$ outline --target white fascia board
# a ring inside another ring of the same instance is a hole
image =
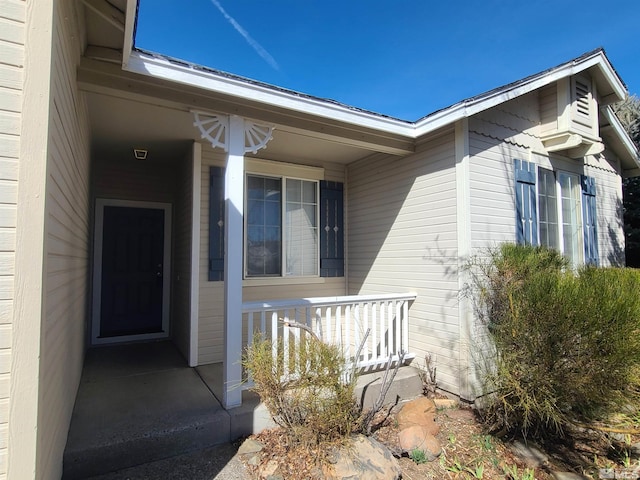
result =
[[[413,137],[413,124],[395,119],[378,116],[370,113],[350,109],[344,106],[328,103],[321,100],[297,95],[287,92],[208,72],[200,71],[170,62],[164,59],[149,56],[137,51],[132,51],[127,64],[122,66],[127,71],[165,80],[184,84],[241,98],[248,99],[291,110],[318,116],[331,120],[339,121],[388,133]]]
[[[467,100],[429,116],[419,121],[415,125],[415,136],[419,137],[442,127],[473,115],[542,87],[563,76],[558,75],[557,78],[543,77],[524,84],[519,85],[511,89],[497,91],[493,94],[480,98],[471,100]]]
[[[500,89],[488,95],[481,95],[478,99],[466,100],[427,117],[415,123],[415,137],[419,137],[463,118],[468,117],[535,90],[561,79],[577,74],[594,66],[598,66],[605,77],[612,87],[614,91],[621,99],[625,99],[626,89],[602,52],[598,53],[575,64],[571,62],[552,71],[543,73],[524,83],[518,84],[511,88]]]
[[[602,112],[617,135],[628,154],[630,158],[634,161],[638,168],[640,168],[640,158],[639,153],[630,137],[611,108],[608,105]]]
[[[592,66],[597,65],[616,95],[619,97],[620,101],[625,100],[627,93],[627,91],[625,86],[613,67],[609,62],[603,52],[600,52],[589,61],[590,65],[582,69],[583,70]]]
[[[129,59],[133,49],[135,27],[137,19],[136,19],[138,4],[138,0],[127,0],[125,11],[125,25],[123,45],[122,56],[122,63],[123,69],[126,69]]]

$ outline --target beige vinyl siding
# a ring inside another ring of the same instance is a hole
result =
[[[192,153],[190,149],[181,161],[174,180],[176,187],[175,201],[173,209],[172,268],[171,276],[172,280],[172,296],[171,335],[175,344],[186,359],[189,359],[190,341],[190,320],[191,310],[190,306],[191,278],[192,196],[192,172],[193,168]]]
[[[543,127],[551,121],[551,104],[556,101],[556,84],[542,89],[506,103],[470,118],[469,125],[472,247],[477,251],[505,241],[515,241],[515,210],[513,164],[515,158],[530,161],[545,168],[588,175],[596,178],[599,250],[601,263],[605,265],[624,263],[624,241],[622,213],[622,191],[619,162],[613,153],[607,150],[599,156],[582,159],[570,159],[562,156],[560,152],[547,155],[539,138],[542,128],[538,128],[539,118],[543,120]]]
[[[209,216],[209,172],[211,166],[223,167],[225,163],[225,153],[214,150],[208,145],[203,145],[202,154],[201,201],[200,274],[198,364],[222,362],[224,349],[224,281],[208,282]],[[297,283],[293,280],[275,279],[268,285],[252,285],[243,287],[243,301],[252,301],[344,295],[346,291],[345,278],[318,278],[309,283]],[[310,166],[323,167],[326,180],[345,182],[344,167],[330,162]]]
[[[538,125],[540,120],[539,99],[538,92],[532,92],[471,117],[469,121],[470,209],[471,241],[472,252],[478,252],[506,241],[515,242],[515,198],[513,170],[513,159],[531,160],[530,151],[542,151]]]
[[[625,266],[625,250],[624,225],[622,203],[622,183],[620,173],[620,164],[614,153],[606,149],[602,154],[596,157],[587,157],[586,162],[585,174],[594,178],[596,185],[596,206],[599,260],[601,266]]]
[[[51,115],[49,125],[48,170],[46,199],[45,278],[45,317],[41,337],[40,378],[36,475],[40,478],[59,478],[62,470],[62,456],[82,367],[85,343],[85,326],[88,286],[89,224],[89,137],[87,104],[84,95],[78,91],[75,80],[82,47],[78,43],[78,14],[76,2],[55,2],[54,13],[51,91]]]
[[[174,202],[176,184],[175,180],[177,173],[175,163],[165,162],[137,161],[132,156],[123,158],[105,157],[98,152],[93,162],[93,168],[92,179],[95,198],[102,198],[169,203]]]
[[[404,158],[382,156],[365,159],[349,165],[347,178],[348,288],[349,294],[417,293],[417,299],[410,308],[409,350],[417,355],[417,364],[423,364],[425,353],[431,353],[437,360],[439,386],[456,393],[459,387],[458,356],[459,340],[457,254],[457,224],[454,131],[449,128],[421,146],[421,152]]]
[[[223,167],[225,163],[225,155],[212,149],[210,145],[203,145],[201,167],[200,244],[199,285],[199,295],[198,356],[198,365],[223,361],[224,347],[224,281],[209,282],[208,277],[209,233],[209,201],[210,167],[215,166]]]
[[[21,110],[23,82],[25,11],[25,1],[0,1],[0,479],[6,478],[9,441],[8,432],[13,331],[13,295],[16,216],[18,163],[20,148]]]
[[[540,128],[540,132],[543,136],[546,133],[552,133],[558,130],[558,111],[557,84],[553,82],[552,84],[541,88],[539,92],[540,110],[540,117],[541,121]]]
[[[471,245],[473,253],[506,241],[515,242],[515,206],[512,165],[513,159],[528,159],[528,152],[524,149],[503,144],[498,141],[470,131],[469,136],[470,158],[470,207]]]

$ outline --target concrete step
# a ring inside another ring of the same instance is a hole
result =
[[[96,476],[203,450],[274,426],[267,410],[254,392],[244,391],[242,407],[224,410],[217,399],[221,397],[221,365],[203,366],[196,369],[168,364],[160,368],[112,369],[107,361],[101,364],[95,363],[93,368],[86,368],[77,397],[64,456],[63,479],[73,480]],[[386,397],[387,404],[422,394],[422,385],[416,370],[411,367],[401,367]],[[356,395],[365,407],[370,407],[378,396],[384,371],[360,375]]]
[[[180,368],[81,384],[77,397],[63,461],[63,478],[71,480],[84,478],[205,448],[230,441],[230,416],[220,405],[194,370],[189,368]]]

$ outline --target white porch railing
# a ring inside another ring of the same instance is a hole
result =
[[[308,298],[265,302],[243,302],[243,347],[249,345],[257,335],[263,335],[274,344],[274,359],[277,354],[277,344],[282,341],[283,354],[279,357],[284,363],[282,370],[285,375],[293,368],[289,363],[297,356],[289,354],[296,351],[304,331],[298,327],[288,326],[292,322],[302,323],[314,331],[323,341],[341,346],[349,363],[355,361],[360,369],[372,369],[385,365],[391,356],[393,362],[398,361],[400,353],[405,352],[405,361],[416,356],[408,351],[409,304],[416,298],[415,294],[388,294],[376,295]],[[360,352],[359,359],[354,357],[368,329],[369,334]],[[253,385],[249,377],[242,385],[246,389]]]

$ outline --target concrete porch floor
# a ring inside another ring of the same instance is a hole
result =
[[[223,444],[274,425],[267,411],[255,393],[244,391],[242,407],[226,410],[221,405],[223,388],[222,377],[222,364],[213,364],[190,368],[171,342],[166,341],[96,348],[88,350],[75,404],[65,452],[63,478],[69,480],[82,479],[155,463],[194,452],[210,450],[216,445],[229,456]],[[401,368],[387,397],[388,402],[414,397],[422,393],[422,384],[413,368]],[[357,396],[367,407],[379,393],[380,373],[360,376]]]
[[[255,394],[243,391],[243,406],[228,411],[222,408],[222,364],[213,364],[190,368],[175,347],[167,341],[95,348],[88,351],[74,408],[64,456],[63,478],[71,480],[85,478],[211,447],[271,426],[272,422],[266,409]]]

